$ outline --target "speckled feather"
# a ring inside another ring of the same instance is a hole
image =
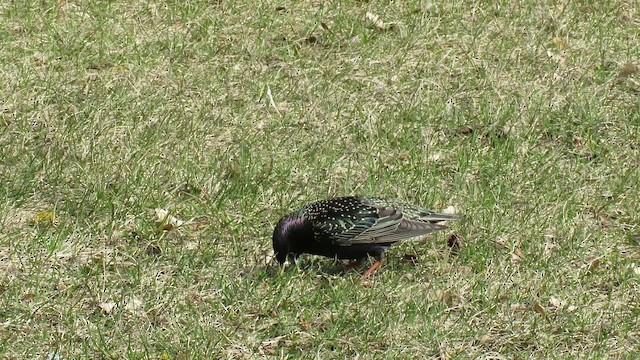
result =
[[[405,239],[444,229],[447,226],[436,224],[437,222],[460,219],[461,215],[449,214],[439,214],[424,208],[402,202],[398,200],[369,197],[343,197],[315,202],[301,209],[299,213],[303,219],[312,222],[316,240],[324,239],[329,240],[339,245],[346,246],[357,243],[383,243]]]
[[[332,257],[357,259],[369,256],[381,257],[387,247],[398,241],[415,237],[447,228],[438,222],[461,219],[462,215],[436,213],[421,207],[404,203],[398,200],[366,197],[342,197],[312,203],[295,212],[284,216],[275,228],[273,236],[273,246],[279,262],[284,262],[286,256],[292,255],[296,258],[301,252]]]

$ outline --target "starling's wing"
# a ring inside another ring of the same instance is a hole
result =
[[[325,241],[341,245],[350,245],[350,240],[358,236],[380,222],[379,210],[375,207],[363,204],[358,197],[345,197],[321,201],[311,204],[304,208],[301,214],[305,219],[312,222],[316,241],[324,242]]]
[[[446,226],[435,224],[442,221],[458,219],[462,216],[450,214],[438,214],[422,208],[391,200],[372,198],[360,198],[350,197],[330,200],[329,202],[320,202],[313,204],[307,209],[306,214],[314,224],[316,239],[321,240],[328,240],[339,245],[348,246],[354,244],[381,243],[390,243],[444,229]]]
[[[366,230],[361,232],[347,241],[345,245],[368,243],[390,243],[423,235],[448,228],[447,227],[437,223],[448,220],[456,220],[462,218],[462,215],[436,213],[426,209],[392,200],[372,198],[363,199],[363,203],[376,208],[379,216],[376,222]]]

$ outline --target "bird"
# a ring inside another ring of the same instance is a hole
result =
[[[457,214],[438,213],[419,206],[409,204],[399,200],[375,197],[347,196],[313,202],[282,217],[275,227],[272,238],[272,242],[275,258],[281,266],[288,260],[296,261],[301,254],[312,254],[338,259],[364,260],[371,257],[377,260],[360,278],[366,278],[373,274],[383,263],[385,250],[397,242],[448,228],[440,223],[449,220],[459,220],[465,216]]]

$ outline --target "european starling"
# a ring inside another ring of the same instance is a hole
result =
[[[373,273],[381,264],[386,249],[397,241],[412,238],[447,228],[439,222],[462,219],[463,215],[436,213],[418,206],[407,204],[397,200],[368,197],[356,197],[350,196],[314,202],[297,211],[284,216],[275,227],[272,239],[276,260],[282,265],[288,258],[294,260],[301,254],[306,253],[341,259],[351,259],[360,260],[372,257],[378,259],[362,277],[366,277]]]

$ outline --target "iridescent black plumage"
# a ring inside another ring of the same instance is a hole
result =
[[[278,262],[282,264],[290,257],[294,258],[304,253],[319,255],[341,259],[363,259],[370,256],[380,259],[387,248],[397,241],[415,237],[448,228],[437,223],[447,220],[456,220],[462,218],[462,215],[436,213],[420,207],[404,203],[397,200],[365,197],[342,197],[312,203],[297,211],[283,217],[276,226],[273,235],[273,246]]]

